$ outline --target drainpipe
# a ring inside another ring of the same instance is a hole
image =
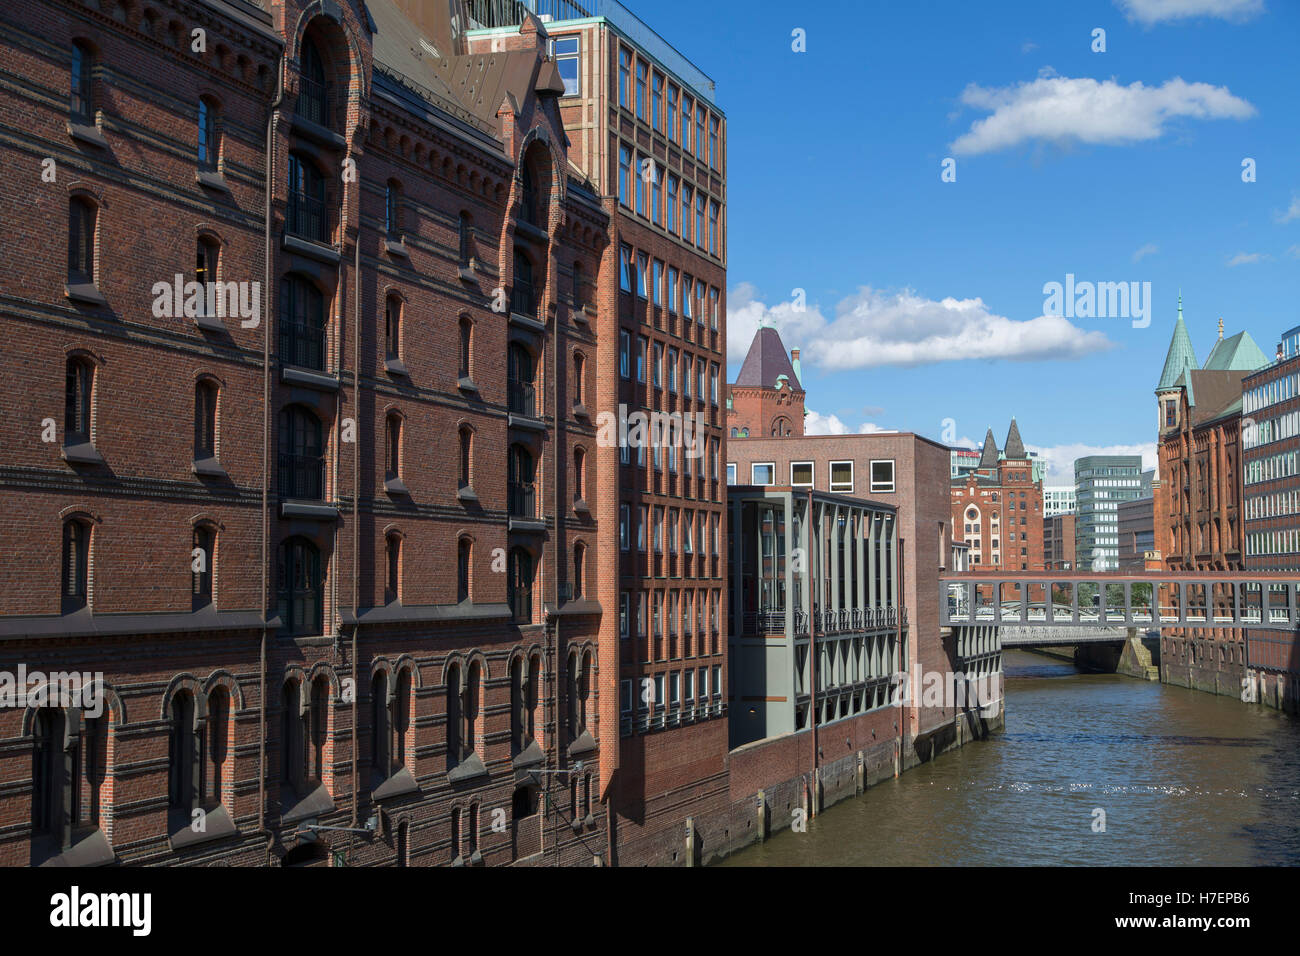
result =
[[[561,389],[558,377],[559,333],[558,311],[552,317],[551,386],[550,395],[555,433],[552,454],[552,489],[555,530],[553,542],[554,563],[552,577],[553,606],[556,610],[552,675],[552,703],[555,732],[555,769],[560,770],[560,750],[562,738],[559,729],[560,720],[558,667],[560,658],[560,640],[561,620],[559,616],[559,586],[563,556],[561,541],[560,447],[563,431],[559,400]],[[559,864],[558,843],[558,816],[552,806],[551,818],[552,841],[557,853],[555,863]],[[556,267],[550,271],[549,284],[555,290],[557,283]],[[559,176],[555,171],[552,188]],[[552,780],[559,774],[549,775]],[[552,789],[548,783],[548,792]]]
[[[806,557],[810,571],[816,572],[810,574],[809,600],[810,608],[809,622],[810,636],[809,660],[810,666],[810,720],[812,751],[812,763],[811,786],[809,794],[809,818],[816,815],[816,797],[818,761],[817,704],[816,686],[817,676],[817,629],[816,624],[817,604],[816,597],[821,596],[821,584],[820,577],[822,561],[821,542],[817,539],[817,562],[814,567],[810,555]],[[810,549],[814,544],[813,523],[814,507],[812,489],[807,492],[808,505],[807,520],[809,527],[809,539]],[[817,520],[815,527],[817,531],[821,531],[821,521]]]
[[[358,679],[359,581],[359,507],[360,485],[359,450],[354,443],[353,458],[352,554],[352,605],[354,618],[350,653],[351,659],[352,698],[351,705],[352,740],[351,770],[352,780],[352,828],[358,825],[359,776],[358,771],[358,716],[357,711]],[[354,242],[354,273],[353,277],[354,307],[354,360],[353,407],[358,410],[353,414],[359,416],[360,342],[361,314],[360,276],[361,262],[361,181],[358,173],[356,186],[358,229]]]
[[[272,190],[275,181],[273,144],[279,109],[284,99],[284,53],[283,48],[277,62],[277,91],[268,113],[265,153],[266,164],[264,226],[265,245],[263,296],[263,434],[261,492],[262,525],[261,544],[261,607],[263,620],[259,650],[259,696],[260,702],[259,743],[258,823],[260,831],[265,832],[267,740],[267,660],[268,628],[266,622],[269,603],[269,455],[270,433],[270,336],[273,269]],[[268,834],[267,855],[269,860],[274,835]]]

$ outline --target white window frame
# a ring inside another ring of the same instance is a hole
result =
[[[869,469],[869,485],[870,493],[895,493],[897,486],[896,465],[894,459],[879,459],[870,461]],[[875,467],[876,463],[888,463],[891,467],[891,480],[888,488],[882,487],[877,487],[874,477]]]
[[[828,479],[830,492],[853,492],[855,481],[855,464],[853,460],[834,460],[828,462]],[[848,465],[850,474],[849,482],[847,487],[835,482],[833,476],[836,465]]]
[[[757,486],[771,486],[775,484],[775,467],[774,462],[757,462],[751,464],[751,484]],[[764,467],[771,469],[771,480],[767,482],[761,482],[757,480],[755,468]]]
[[[812,461],[792,461],[790,464],[790,483],[792,487],[813,487],[815,484],[815,463]],[[806,465],[810,468],[810,480],[806,483],[796,482],[794,478],[794,467]]]

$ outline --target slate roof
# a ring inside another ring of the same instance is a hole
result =
[[[734,384],[740,387],[774,387],[779,376],[786,375],[788,387],[796,391],[802,391],[802,387],[791,363],[787,352],[777,330],[771,327],[760,327],[754,338]]]
[[[991,469],[996,469],[998,462],[998,451],[992,430],[988,428],[984,442],[980,461],[977,467],[978,470]]]
[[[1013,416],[1004,448],[1005,458],[1015,460],[1020,460],[1028,457],[1020,435],[1016,421]]]

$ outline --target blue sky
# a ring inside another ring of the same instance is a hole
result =
[[[758,319],[780,328],[787,347],[800,346],[813,430],[903,429],[944,440],[944,419],[953,419],[956,438],[980,440],[990,425],[1000,445],[1013,414],[1028,445],[1041,448],[1062,480],[1075,455],[1100,449],[1153,454],[1156,421],[1153,393],[1183,290],[1185,318],[1202,361],[1213,343],[1220,315],[1228,335],[1245,328],[1270,355],[1282,330],[1300,323],[1300,6],[1293,0],[1086,0],[1075,2],[825,2],[815,5],[658,0],[632,7],[716,80],[729,125],[729,372],[733,379]],[[1063,282],[1069,272],[1079,281],[1151,283],[1151,325],[1135,329],[1130,318],[1045,318],[1044,283]],[[956,182],[941,182],[941,163],[955,158]],[[806,52],[791,51],[794,29],[806,30]],[[1255,160],[1256,182],[1242,182],[1242,161]],[[1105,30],[1106,52],[1091,51],[1097,27]],[[804,312],[793,305],[796,288],[807,295]]]

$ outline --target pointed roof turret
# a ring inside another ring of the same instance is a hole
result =
[[[1209,355],[1204,366],[1204,370],[1226,370],[1253,371],[1264,367],[1270,363],[1265,355],[1247,332],[1243,331],[1225,339],[1220,337]]]
[[[1182,298],[1180,293],[1178,303],[1178,315],[1171,339],[1162,373],[1157,386],[1157,391],[1175,387],[1185,371],[1199,369],[1192,342],[1182,315]]]
[[[775,387],[779,378],[785,377],[787,386],[799,391],[803,390],[776,328],[769,326],[760,326],[753,340],[734,385],[744,387]]]
[[[1015,418],[1013,416],[1004,448],[1005,458],[1012,460],[1020,460],[1028,458],[1021,438]]]
[[[998,464],[998,451],[992,430],[990,427],[987,431],[978,467],[977,465],[978,470],[992,469],[996,469]]]

